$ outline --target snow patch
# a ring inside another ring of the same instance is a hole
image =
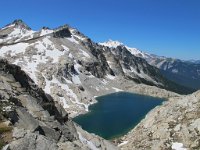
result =
[[[93,144],[95,143],[93,143],[85,138],[84,138],[80,132],[77,132],[79,136],[80,141],[84,144],[85,144],[92,150],[100,150]]]
[[[24,38],[27,37],[29,37],[25,40],[32,38],[33,38],[33,36],[36,31],[24,29],[25,28],[14,28],[12,32],[9,34],[8,35],[8,36],[5,40],[4,38],[4,42],[9,42],[7,41],[15,39],[15,42],[19,41]]]
[[[79,49],[81,52],[85,57],[90,58],[90,55],[81,49]]]
[[[109,65],[113,63],[111,61],[107,61],[107,62]]]
[[[38,51],[38,52],[43,53],[45,53],[45,59],[47,59],[49,57],[53,59],[53,63],[55,63],[59,61],[60,56],[64,55],[65,53],[65,51],[61,51],[55,48],[55,47],[51,41],[47,38],[45,38],[41,41],[43,42],[39,41],[37,42],[35,46],[36,49],[37,47]]]
[[[128,141],[124,141],[117,146],[120,147],[128,143]]]
[[[77,30],[73,28],[70,28],[70,32],[72,33],[72,36],[82,41],[86,39],[84,36],[78,35],[77,34]]]
[[[109,41],[101,43],[98,44],[112,48],[115,48],[119,46],[122,46],[124,44],[118,41],[109,40]]]
[[[105,85],[109,82],[108,81],[104,79],[103,79],[102,83]]]
[[[51,81],[46,79],[45,77],[46,85],[44,89],[45,92],[49,94],[52,92],[50,90],[53,85],[53,84],[57,84],[62,90],[66,91],[67,94],[70,98],[71,96],[70,100],[71,100],[72,103],[77,104],[80,106],[80,105],[84,106],[86,112],[87,110],[88,112],[88,105],[87,105],[83,103],[79,102],[77,95],[69,88],[67,84],[64,84],[60,82],[54,77],[53,78]],[[73,101],[71,98],[75,99]]]
[[[166,61],[167,60],[163,60],[156,65],[158,68],[162,68],[161,67]],[[166,69],[167,68],[163,69],[166,70]]]
[[[74,43],[79,44],[79,42],[72,37],[71,38],[67,38],[68,40]]]
[[[15,26],[15,24],[11,24],[2,28],[0,29],[2,30],[6,30],[4,29],[10,28]]]
[[[85,37],[82,37],[78,35],[72,35],[82,41],[86,39]]]
[[[107,78],[111,80],[114,80],[115,78],[115,76],[109,75],[110,74],[106,75],[106,79]]]
[[[81,65],[77,63],[75,65],[74,63],[74,68],[77,73],[80,74],[79,67],[80,69]]]
[[[18,43],[18,44],[7,46],[3,46],[0,51],[0,56],[4,56],[4,54],[9,53],[12,55],[10,56],[15,56],[17,54],[26,52],[25,51],[25,49],[30,45],[27,43]]]
[[[29,57],[25,57],[22,59],[20,58],[14,62],[12,63],[17,65],[21,63],[21,65],[20,65],[25,72],[28,73],[31,78],[32,79],[33,79],[35,83],[37,83],[37,79],[35,75],[35,73],[37,70],[37,66],[39,63],[38,58],[39,60],[39,56],[34,55],[32,58],[33,59],[27,58]],[[10,55],[12,57],[20,54],[25,52],[26,48],[30,45],[27,43],[16,43],[18,44],[7,46],[3,46],[0,51],[0,56]]]
[[[40,35],[41,36],[47,35],[48,34],[53,33],[53,30],[46,29],[42,29]]]
[[[132,55],[137,56],[138,55],[142,55],[143,56],[142,52],[135,48],[131,48],[127,46],[126,47],[129,51],[129,53],[130,51]]]
[[[68,57],[69,55],[69,58],[74,58],[72,54],[73,53],[69,53]]]
[[[113,89],[117,92],[123,91],[123,90],[113,87],[111,88]]]
[[[80,85],[81,83],[80,79],[78,75],[73,75],[72,78],[72,82],[75,84]]]
[[[2,149],[3,150],[8,150],[9,148],[9,144],[5,145]]]
[[[60,45],[64,48],[65,51],[69,51],[69,48],[64,45]]]
[[[60,97],[60,101],[63,103],[63,107],[64,109],[69,108],[69,105],[67,103],[65,98],[64,97]]]
[[[172,143],[172,148],[171,146],[172,150],[188,150],[185,148],[183,148],[183,144],[182,143],[174,142],[176,143]]]
[[[136,71],[136,69],[132,67],[130,67],[130,70],[123,68],[122,68],[125,73],[129,73],[127,72],[132,73],[133,73],[141,78],[143,78],[152,82],[156,84],[159,84],[149,76],[142,71],[144,70],[140,70],[140,73]]]

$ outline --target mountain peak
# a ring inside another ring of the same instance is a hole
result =
[[[31,30],[31,28],[25,23],[24,22],[22,19],[17,19],[15,20],[11,23],[7,25],[5,26],[7,27],[12,26],[28,29],[26,30]]]
[[[12,24],[17,24],[24,23],[22,19],[18,19],[14,20]]]
[[[50,28],[46,26],[43,26],[42,29],[45,30],[50,30]]]
[[[61,26],[54,30],[54,35],[53,33],[54,37],[61,37],[62,38],[67,37],[71,37],[71,33],[69,29],[69,27],[66,23],[65,25]]]
[[[100,43],[98,44],[112,48],[115,48],[119,46],[124,46],[124,44],[116,40],[117,41],[114,41],[110,39],[106,42]]]
[[[71,27],[69,25],[65,24],[63,25],[58,27],[54,29],[56,31],[65,29],[69,29]]]

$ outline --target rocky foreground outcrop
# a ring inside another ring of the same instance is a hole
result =
[[[45,94],[42,89],[38,88],[27,74],[21,70],[18,66],[8,64],[6,60],[0,60],[0,127],[0,137],[1,135],[0,146],[5,145],[3,149],[6,150],[58,150],[56,149],[65,150],[77,150],[82,149],[86,150],[93,149],[118,149],[116,147],[107,141],[97,136],[90,134],[83,130],[71,120],[69,119],[66,111],[48,95]],[[8,129],[3,132],[9,134],[10,137],[8,141],[8,136],[2,133],[3,129]],[[1,123],[8,128],[2,128]]]
[[[174,98],[171,98],[161,106],[158,107],[151,111],[142,122],[137,125],[134,129],[127,134],[127,135],[120,139],[121,140],[120,145],[121,149],[126,150],[138,150],[142,149],[147,150],[145,149],[152,150],[165,150],[174,149],[178,150],[179,147],[182,150],[200,150],[200,91],[198,91],[188,96],[182,96]]]

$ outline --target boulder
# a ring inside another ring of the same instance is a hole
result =
[[[33,131],[37,128],[39,127],[39,123],[36,119],[32,117],[32,115],[27,112],[25,108],[19,107],[18,107],[15,112],[14,111],[11,115],[10,113],[11,122],[15,124],[18,128],[23,128],[27,130]]]
[[[13,138],[18,139],[22,138],[26,135],[24,134],[27,134],[26,130],[22,128],[20,129],[16,127],[17,128],[14,128],[13,132],[13,136],[12,134]]]
[[[49,127],[45,126],[40,126],[34,131],[39,131],[39,134],[44,135],[46,138],[56,140],[54,141],[58,141],[61,135],[60,132],[53,129]]]
[[[54,142],[51,140],[46,139],[44,136],[35,134],[36,133],[28,133],[25,137],[14,141],[9,144],[9,149],[12,150],[57,150],[58,148],[58,147],[55,142]]]

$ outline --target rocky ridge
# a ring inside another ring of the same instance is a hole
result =
[[[149,88],[151,92],[144,92],[147,94],[155,96],[160,95],[162,88],[176,92],[183,92],[187,93],[192,91],[181,86],[175,84],[165,79],[156,68],[151,66],[143,59],[136,57],[129,52],[126,48],[122,47],[111,48],[97,44],[77,30],[67,25],[65,25],[53,30],[45,27],[38,31],[34,31],[21,20],[15,20],[14,22],[6,26],[0,30],[0,56],[6,59],[11,63],[20,66],[30,77],[34,82],[48,94],[52,96],[55,101],[62,105],[69,114],[72,117],[84,112],[88,112],[88,106],[96,101],[93,97],[122,90],[127,91],[130,89],[134,92],[144,93],[142,90],[138,90],[138,84],[143,86]],[[162,96],[167,98],[170,92],[165,92]]]
[[[13,128],[11,134],[11,139],[7,145],[2,149],[7,150],[28,150],[32,149],[41,150],[55,150],[59,149],[66,150],[77,150],[82,149],[87,150],[94,149],[92,150],[105,149],[118,149],[107,141],[95,135],[90,134],[83,130],[68,117],[68,115],[61,105],[53,101],[50,95],[46,95],[43,90],[38,87],[29,76],[16,65],[10,65],[6,60],[0,60],[0,122],[8,125]],[[5,140],[3,135],[1,139]]]
[[[149,62],[153,65],[161,69],[162,74],[169,79],[176,82],[181,84],[182,85],[198,90],[200,87],[200,64],[193,62],[184,61],[176,59],[168,59],[162,60],[161,58],[161,60],[153,61]],[[160,63],[158,62],[160,61]]]
[[[190,61],[186,61],[178,59],[163,57],[165,56],[159,56],[152,54],[145,53],[144,51],[141,51],[136,48],[132,48],[127,46],[120,42],[116,41],[109,40],[109,41],[102,43],[99,44],[104,45],[112,48],[121,47],[125,47],[128,51],[129,49],[130,53],[137,57],[139,57],[145,59],[149,64],[158,68],[161,70],[161,74],[167,78],[168,79],[182,85],[195,90],[196,89],[197,91],[200,87],[200,64],[198,63],[199,61],[192,60]]]
[[[157,107],[150,112],[135,128],[126,135],[119,140],[121,144],[120,143],[120,148],[125,150],[129,149],[134,150],[140,149],[163,150],[172,149],[179,150],[177,149],[188,150],[200,150],[200,117],[199,119],[200,113],[200,91],[198,91],[188,96],[182,96],[174,98],[169,98],[169,100],[165,102],[162,106]]]

